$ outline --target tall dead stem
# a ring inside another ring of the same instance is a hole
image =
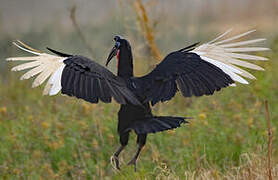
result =
[[[162,56],[155,42],[155,35],[150,23],[146,10],[141,0],[136,0],[133,5],[137,17],[137,21],[141,32],[145,39],[148,43],[148,47],[150,50],[151,54],[155,59],[159,61],[162,60]]]
[[[272,167],[271,163],[272,149],[272,144],[273,134],[271,125],[270,116],[268,104],[268,102],[269,101],[265,100],[265,103],[266,117],[268,129],[268,174],[269,180],[270,180],[274,179],[272,177]]]
[[[72,22],[74,27],[78,34],[80,38],[83,42],[90,54],[92,58],[94,58],[94,54],[92,49],[90,45],[87,41],[83,32],[82,32],[80,27],[77,22],[76,17],[76,6],[73,6],[70,11],[70,18]]]

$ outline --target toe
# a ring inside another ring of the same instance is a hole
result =
[[[120,168],[119,163],[120,165],[118,158],[119,157],[113,156],[112,155],[110,159],[111,163],[111,164],[115,169],[120,170]]]

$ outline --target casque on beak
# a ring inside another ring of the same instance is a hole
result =
[[[115,46],[114,46],[109,54],[109,55],[106,62],[106,66],[108,66],[109,62],[111,61],[114,56],[116,56],[119,50],[120,44],[121,43],[116,41]]]

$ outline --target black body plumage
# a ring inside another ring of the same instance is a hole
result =
[[[126,39],[116,39],[120,43],[119,50],[118,75],[116,76],[106,68],[85,57],[69,55],[50,49],[54,53],[68,58],[64,62],[66,65],[62,73],[61,86],[62,84],[62,93],[80,98],[92,103],[97,103],[100,101],[107,103],[111,102],[112,96],[121,106],[118,115],[118,132],[120,136],[121,146],[114,155],[114,159],[116,163],[116,167],[119,168],[118,156],[128,142],[129,134],[132,130],[138,135],[137,142],[139,146],[136,154],[130,163],[135,165],[141,149],[145,144],[148,133],[154,133],[179,127],[183,123],[187,122],[184,117],[156,116],[152,115],[150,104],[154,105],[160,101],[162,102],[167,101],[173,98],[179,89],[184,97],[210,95],[224,87],[229,86],[234,81],[219,68],[205,61],[198,55],[189,51],[193,49],[198,43],[192,45],[177,51],[171,53],[147,75],[140,77],[133,77],[133,58],[130,44]],[[113,51],[117,50],[114,46]],[[117,53],[112,52],[113,55]]]

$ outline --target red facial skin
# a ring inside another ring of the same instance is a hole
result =
[[[120,50],[118,50],[117,53],[116,57],[117,55],[117,69],[119,66],[119,56]]]

